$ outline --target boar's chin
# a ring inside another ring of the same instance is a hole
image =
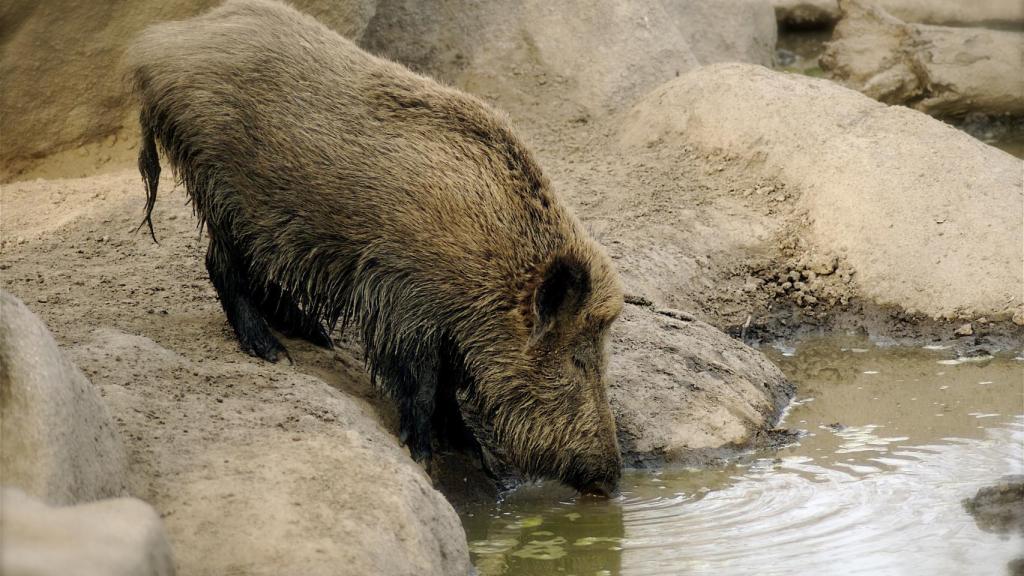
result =
[[[518,471],[510,464],[503,451],[496,441],[491,425],[484,421],[477,406],[476,399],[470,391],[471,387],[458,392],[456,396],[459,412],[463,422],[475,441],[480,451],[482,464],[486,473],[502,488],[507,488],[515,483],[515,478],[519,476]]]

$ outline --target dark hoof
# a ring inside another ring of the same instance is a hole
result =
[[[429,468],[430,461],[432,456],[432,450],[429,441],[425,441],[411,432],[408,428],[400,429],[399,438],[400,442],[403,446],[407,446],[414,461],[425,464]]]
[[[334,348],[332,340],[327,330],[321,325],[317,324],[315,327],[308,331],[304,338],[315,346],[330,350]]]
[[[257,338],[250,342],[246,343],[242,342],[242,349],[249,354],[263,359],[273,363],[277,362],[281,356],[288,358],[289,362],[292,362],[290,355],[285,347],[274,337],[269,334],[263,337]]]
[[[418,463],[422,464],[425,469],[430,470],[432,457],[432,453],[430,449],[416,448],[410,445],[410,453],[413,460]]]

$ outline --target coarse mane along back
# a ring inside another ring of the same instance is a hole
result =
[[[386,356],[416,357],[416,348],[437,342],[439,329],[458,331],[467,345],[487,320],[480,307],[505,313],[518,307],[528,280],[556,250],[586,251],[572,243],[579,226],[549,192],[546,180],[503,116],[471,96],[441,86],[394,63],[370,56],[312,19],[274,2],[232,1],[198,19],[154,25],[133,46],[129,57],[135,91],[142,102],[143,151],[139,164],[157,164],[155,142],[160,144],[187,190],[199,220],[215,235],[228,238],[247,263],[252,281],[280,286],[307,312],[332,324],[340,318],[359,320],[371,364],[377,367]],[[150,226],[157,181],[149,180],[146,221]],[[459,296],[448,302],[433,299],[438,292]]]

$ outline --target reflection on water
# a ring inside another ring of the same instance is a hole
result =
[[[778,38],[776,56],[776,67],[780,70],[814,76],[820,76],[824,74],[818,63],[819,58],[825,50],[825,43],[831,40],[832,29],[814,29],[809,30],[783,31]]]
[[[518,491],[498,504],[465,511],[463,518],[480,575],[815,574],[1006,574],[1007,564],[1024,552],[1024,536],[983,533],[961,506],[961,500],[1006,474],[1024,474],[1024,363],[1011,355],[953,364],[949,351],[876,347],[865,341],[828,339],[800,344],[792,356],[766,349],[798,386],[798,395],[784,425],[807,431],[798,444],[722,469],[627,473],[621,497],[609,502],[582,499],[557,486],[543,485]]]
[[[1024,158],[1024,117],[1004,116],[990,116],[975,113],[953,122],[953,125],[980,140],[988,144],[1001,149],[1019,158]]]

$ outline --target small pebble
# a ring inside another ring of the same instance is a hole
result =
[[[1013,323],[1020,326],[1024,326],[1024,308],[1018,308],[1014,314],[1012,318]]]
[[[970,336],[974,334],[973,327],[971,323],[965,323],[957,328],[954,332],[955,335],[959,337],[966,336]]]

